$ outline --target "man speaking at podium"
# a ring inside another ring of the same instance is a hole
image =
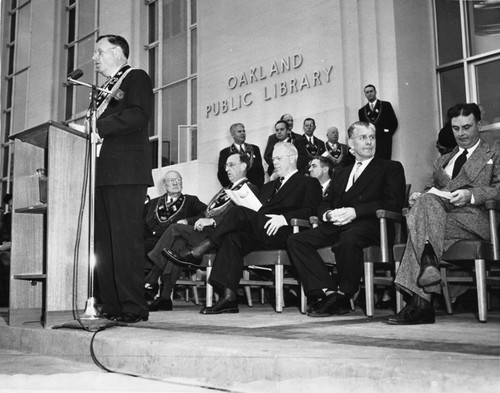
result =
[[[109,91],[120,91],[124,93],[111,95],[101,91],[97,99],[97,130],[103,144],[96,160],[95,233],[95,247],[98,302],[102,303],[101,314],[107,318],[126,323],[133,323],[148,319],[148,306],[143,293],[144,283],[143,262],[144,254],[143,225],[143,209],[148,186],[152,186],[151,164],[152,160],[147,127],[150,119],[153,102],[152,82],[145,71],[131,68],[127,63],[129,52],[129,45],[123,37],[112,35],[104,35],[97,38],[96,49],[92,58],[95,63],[96,71],[107,78],[102,88]]]

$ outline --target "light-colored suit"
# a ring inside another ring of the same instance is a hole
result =
[[[480,141],[479,145],[466,162],[457,176],[452,180],[444,169],[453,156],[458,153],[458,146],[449,154],[441,156],[435,161],[433,176],[426,186],[426,190],[434,187],[440,190],[452,192],[459,189],[468,189],[472,192],[474,203],[459,207],[452,205],[449,201],[429,193],[422,193],[411,209],[407,218],[408,230],[408,239],[401,266],[397,273],[396,284],[426,299],[430,299],[430,295],[417,285],[417,281],[420,271],[420,261],[426,239],[430,242],[439,260],[445,250],[460,239],[482,239],[489,240],[489,231],[488,216],[484,206],[484,202],[491,199],[500,200],[500,152],[491,148],[486,142]]]

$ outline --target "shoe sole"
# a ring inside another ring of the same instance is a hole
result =
[[[177,264],[194,267],[199,268],[202,262],[196,263],[188,262],[190,261],[181,260],[177,258],[171,254],[167,252],[166,252],[162,254],[168,258],[168,259]]]
[[[403,322],[391,320],[383,320],[384,323],[392,325],[411,325],[430,324],[434,324],[435,322],[435,320],[431,321],[411,321]]]
[[[200,313],[204,315],[214,315],[226,313],[231,313],[231,314],[235,313],[239,313],[239,308],[234,308],[236,309],[229,309],[220,311],[212,312],[202,312],[205,310],[201,310]]]
[[[306,315],[310,317],[318,317],[322,318],[323,317],[327,317],[339,315],[343,315],[347,314],[352,311],[350,310],[344,310],[334,313],[312,313],[307,313]]]

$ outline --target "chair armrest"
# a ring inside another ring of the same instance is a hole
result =
[[[377,218],[383,218],[390,219],[396,221],[401,221],[403,218],[403,214],[383,209],[381,209],[376,211]]]
[[[305,219],[292,218],[291,221],[291,225],[293,226],[306,227],[310,227],[311,225],[309,221]]]
[[[318,217],[316,216],[311,216],[309,220],[310,223],[313,228],[317,227],[318,226],[320,221]]]

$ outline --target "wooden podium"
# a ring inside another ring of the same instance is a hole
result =
[[[15,134],[9,138],[14,140],[14,162],[12,233],[10,289],[9,325],[21,325],[29,323],[42,323],[45,328],[74,320],[73,311],[74,295],[79,313],[85,308],[85,303],[88,297],[88,251],[89,237],[88,197],[89,187],[84,187],[85,156],[88,142],[88,135],[63,125],[51,121]],[[84,188],[86,189],[85,209],[82,216],[80,243],[78,247],[78,267],[75,268],[75,249],[77,241],[79,216]],[[40,168],[47,172],[47,195],[45,202],[40,201]]]

